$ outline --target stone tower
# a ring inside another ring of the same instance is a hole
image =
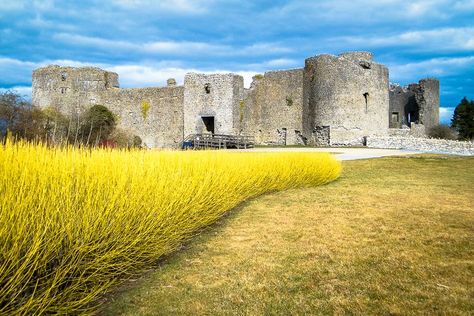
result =
[[[103,104],[105,94],[108,89],[119,87],[118,76],[116,73],[105,71],[99,68],[85,67],[81,68],[67,67],[62,67],[54,65],[34,70],[32,80],[32,101],[34,105],[41,107],[53,106],[65,113],[69,113],[77,111],[94,104]]]
[[[389,96],[388,92],[389,76],[388,69],[384,66],[373,61],[372,54],[367,52],[353,52],[342,54],[338,56],[328,55],[319,55],[305,60],[304,79],[304,94],[303,117],[304,130],[309,144],[324,145],[363,145],[365,136],[380,135],[386,134],[388,125]]]
[[[185,75],[184,84],[184,135],[205,133],[226,134],[238,134],[240,128],[238,119],[240,103],[243,97],[244,86],[243,77],[233,74],[205,74],[189,73]]]

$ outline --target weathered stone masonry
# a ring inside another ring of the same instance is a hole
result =
[[[389,106],[388,82],[388,69],[384,66],[373,62],[371,53],[346,53],[339,56],[321,55],[307,59],[305,63],[305,78],[304,82],[305,94],[305,103],[308,113],[305,124],[305,135],[310,136],[309,142],[318,145],[356,145],[364,143],[364,137],[375,134],[382,135],[386,134],[388,125],[387,114]]]
[[[418,133],[438,123],[439,117],[439,82],[434,79],[426,79],[405,88],[395,85],[389,85],[389,75],[386,67],[373,61],[372,54],[365,52],[350,52],[338,56],[322,55],[308,58],[303,69],[272,71],[254,77],[250,89],[244,89],[243,77],[233,74],[186,74],[183,86],[177,86],[175,79],[169,79],[166,87],[127,89],[119,89],[118,74],[95,68],[79,68],[52,66],[38,69],[33,72],[33,104],[42,107],[52,106],[69,115],[74,115],[95,104],[105,105],[119,117],[119,126],[139,136],[148,147],[177,147],[188,134],[205,133],[254,135],[258,144],[355,145],[365,144],[368,136],[386,137],[390,130],[414,127]]]
[[[391,128],[401,128],[405,126],[409,126],[413,123],[422,124],[427,129],[439,124],[439,81],[435,79],[423,79],[416,83],[411,84],[406,87],[402,87],[396,84],[391,84],[389,89],[390,97],[390,107],[389,116]]]

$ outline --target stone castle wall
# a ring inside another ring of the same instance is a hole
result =
[[[415,111],[417,111],[417,106],[415,97],[414,92],[404,87],[397,85],[390,85],[389,94],[389,124],[390,128],[397,128],[408,127],[410,123],[409,122],[408,113]]]
[[[118,118],[118,126],[140,137],[147,147],[177,147],[187,135],[205,133],[247,135],[255,136],[257,144],[269,144],[290,145],[297,144],[320,145],[363,145],[367,137],[382,136],[393,135],[424,136],[425,130],[439,122],[439,82],[434,79],[426,79],[405,88],[392,85],[389,90],[388,69],[384,66],[374,62],[370,52],[349,52],[338,56],[320,55],[306,59],[304,68],[269,72],[255,77],[250,88],[245,90],[242,77],[234,74],[204,74],[190,73],[185,76],[184,86],[177,86],[175,79],[169,79],[167,87],[119,89],[118,74],[91,67],[80,68],[51,66],[35,70],[33,74],[33,104],[40,107],[53,106],[68,115],[75,115],[95,104],[106,105]],[[400,133],[393,129],[401,129]],[[403,131],[410,127],[409,132]]]
[[[217,134],[238,134],[240,127],[235,119],[243,94],[244,86],[243,77],[233,74],[213,74],[209,75],[205,74],[190,73],[185,75],[184,84],[184,134],[186,135],[207,132],[203,118],[214,118],[214,132]]]
[[[427,130],[434,126],[439,124],[439,80],[429,78],[427,79],[420,80],[419,84],[415,86],[414,92],[416,101],[419,106],[419,117],[420,121],[419,123],[424,125]]]
[[[107,91],[112,88],[119,88],[118,77],[116,73],[104,71],[98,68],[86,67],[82,68],[51,66],[38,69],[33,72],[32,89],[32,98],[35,105],[41,107],[53,106],[65,113],[75,112],[91,105],[103,102],[106,98]]]
[[[182,122],[184,87],[145,88],[135,89],[119,89],[118,74],[95,68],[87,67],[81,68],[50,66],[36,70],[33,74],[33,104],[40,107],[54,107],[67,115],[77,116],[77,114],[93,105],[98,104],[104,105],[117,115],[118,127],[131,132],[135,135],[139,136],[147,147],[177,147],[183,136],[183,126]],[[142,109],[146,103],[148,108],[146,115]]]
[[[179,86],[177,87],[145,88],[133,89],[112,89],[107,92],[102,104],[109,108],[118,118],[118,126],[129,131],[135,135],[138,135],[146,146],[150,148],[174,148],[178,147],[183,138],[183,111],[184,87]]]
[[[243,104],[244,108],[240,116],[242,123],[242,133],[256,136],[258,142],[264,144],[269,144],[290,145],[303,143],[302,132],[303,82],[303,69],[296,69],[292,70],[267,72],[262,76],[255,77],[250,89],[246,90]]]
[[[402,87],[398,85],[391,85],[389,90],[390,102],[389,112],[390,128],[401,128],[404,126],[410,126],[411,123],[423,124],[427,130],[432,127],[439,124],[439,81],[435,79],[424,79],[417,82],[406,87]]]
[[[305,134],[310,137],[309,143],[320,145],[363,145],[365,136],[376,135],[383,135],[387,133],[388,121],[387,114],[389,107],[388,82],[388,69],[384,66],[373,62],[371,54],[362,52],[360,53],[348,53],[337,56],[329,55],[321,55],[306,59],[305,64],[304,82],[305,90],[305,102],[307,117],[305,125]]]

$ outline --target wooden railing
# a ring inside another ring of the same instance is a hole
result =
[[[192,134],[187,136],[183,142],[181,147],[184,149],[210,149],[212,148],[217,149],[236,148],[241,149],[250,148],[254,147],[255,142],[255,138],[252,136],[235,135],[213,134]]]

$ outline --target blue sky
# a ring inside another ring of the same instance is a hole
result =
[[[376,61],[386,64],[390,70],[390,80],[404,85],[426,77],[439,77],[441,84],[441,117],[444,122],[449,121],[453,108],[464,95],[474,100],[474,0],[395,0],[305,1],[183,0],[168,1],[136,0],[29,1],[25,0],[0,0],[0,89],[14,89],[27,96],[31,94],[31,73],[33,69],[49,64],[78,66],[93,65],[119,73],[121,87],[161,86],[171,76],[182,82],[185,72],[235,72],[244,76],[247,86],[253,74],[270,70],[303,67],[305,58],[322,53],[338,54],[349,50],[366,50],[374,52]]]

